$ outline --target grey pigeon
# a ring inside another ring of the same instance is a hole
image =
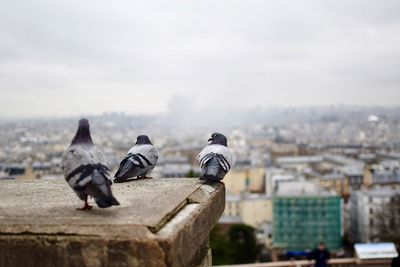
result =
[[[118,171],[116,172],[114,182],[118,183],[126,181],[129,178],[136,177],[139,179],[148,178],[152,178],[145,176],[152,171],[156,164],[158,159],[158,153],[157,149],[153,146],[148,136],[144,135],[137,136],[136,144],[130,149],[125,157],[121,162]]]
[[[93,143],[90,133],[90,127],[87,119],[81,119],[79,122],[79,127],[69,147],[62,155],[61,166],[64,177],[70,186],[81,200],[85,201],[84,207],[78,210],[89,210],[93,207],[88,204],[88,196],[92,196],[95,200],[96,204],[101,208],[106,208],[115,205],[119,205],[119,203],[112,193],[111,188],[112,182],[106,162],[104,154]]]
[[[232,166],[233,162],[233,158],[232,153],[227,146],[227,138],[223,134],[219,133],[213,133],[211,137],[208,141],[212,142],[207,146],[198,154],[197,158],[200,164],[202,175],[200,178],[202,180],[221,181],[229,171]]]

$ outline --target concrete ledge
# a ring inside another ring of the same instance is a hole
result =
[[[96,207],[90,212],[77,211],[76,208],[82,204],[64,181],[0,181],[0,265],[5,267],[28,266],[85,266],[89,267],[106,266],[191,266],[203,265],[208,254],[208,234],[223,212],[225,203],[225,190],[222,184],[204,185],[196,179],[159,179],[138,181],[113,185],[114,194],[121,203],[121,206],[103,210]]]

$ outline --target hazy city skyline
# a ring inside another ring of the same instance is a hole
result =
[[[2,2],[0,10],[0,117],[76,116],[116,111],[131,114],[157,114],[169,111],[202,110],[212,107],[218,109],[250,109],[256,107],[326,105],[396,106],[400,104],[400,77],[397,72],[400,67],[400,18],[398,14],[400,2],[396,1],[301,1],[265,1],[139,2],[120,1],[111,3],[107,1],[86,2],[70,1],[53,2],[47,0],[38,2],[20,1]]]

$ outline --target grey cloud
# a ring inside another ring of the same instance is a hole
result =
[[[183,95],[200,109],[217,107],[226,109],[276,105],[294,106],[305,105],[327,105],[339,103],[361,105],[398,105],[400,81],[398,71],[400,64],[400,19],[398,15],[400,1],[209,1],[190,2],[184,1],[95,1],[17,1],[2,1],[0,8],[0,100],[8,102],[0,107],[1,116],[27,116],[76,115],[80,113],[95,114],[113,110],[139,114],[167,112],[177,95]]]

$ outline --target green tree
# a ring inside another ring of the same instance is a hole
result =
[[[255,262],[259,252],[259,248],[256,241],[255,234],[255,230],[253,227],[243,224],[238,224],[240,225],[235,225],[230,228],[229,233],[229,243],[233,246],[234,253],[232,256],[234,259],[235,263],[250,263]]]
[[[231,257],[232,251],[231,253],[232,248],[229,244],[227,236],[222,233],[220,228],[218,224],[212,229],[212,230],[210,234],[210,246],[212,250],[212,255],[213,265],[218,265],[233,264]]]
[[[220,228],[218,225],[211,231],[210,238],[210,245],[212,250],[213,256],[213,265],[236,264],[247,263],[251,263],[255,262],[258,256],[260,249],[256,241],[255,234],[255,230],[253,227],[243,224],[238,224],[230,227],[228,231],[225,235],[221,232]]]
[[[189,169],[191,170],[187,173],[186,177],[189,178],[197,178],[198,177],[194,171],[193,169]]]

